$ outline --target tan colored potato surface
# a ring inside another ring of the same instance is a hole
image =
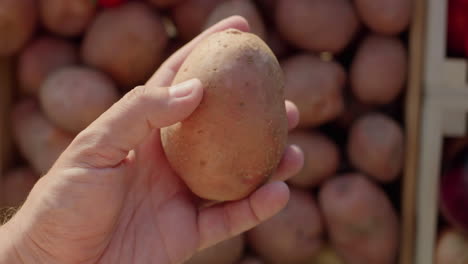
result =
[[[263,223],[249,231],[247,235],[250,245],[254,251],[268,263],[273,264],[301,264],[311,260],[322,246],[322,233],[324,228],[316,202],[312,195],[304,191],[291,188],[291,194],[289,202],[286,207],[279,213]]]
[[[285,74],[285,93],[286,99],[290,100],[296,104],[300,113],[300,118],[299,127],[305,127],[318,126],[337,118],[344,109],[343,91],[346,80],[346,74],[342,66],[336,62],[332,61],[324,61],[315,55],[304,53],[289,58],[281,63]]]
[[[347,264],[360,264],[364,263],[383,264],[390,264],[395,263],[398,250],[399,225],[396,213],[385,193],[376,185],[361,174],[345,174],[337,177],[329,181],[322,186],[319,195],[320,207],[327,225],[329,237],[334,247]]]
[[[287,121],[284,102],[283,85],[283,78],[280,66],[270,49],[255,35],[231,29],[212,35],[197,46],[182,65],[174,80],[174,84],[198,77],[204,85],[203,100],[196,110],[184,121],[163,129],[161,133],[163,146],[167,157],[172,166],[194,193],[205,199],[222,201],[242,199],[248,195],[269,178],[276,168],[284,150],[287,136]]]

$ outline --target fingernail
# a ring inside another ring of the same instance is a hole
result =
[[[192,80],[185,81],[183,82],[170,87],[169,89],[169,93],[171,97],[178,98],[185,97],[191,94],[195,86],[201,82],[197,79],[190,79]]]

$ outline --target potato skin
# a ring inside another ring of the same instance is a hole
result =
[[[405,48],[401,40],[396,38],[379,35],[370,35],[363,40],[356,53],[351,66],[350,75],[351,88],[357,99],[364,103],[378,105],[388,104],[395,100],[401,93],[405,86],[407,67],[407,56]]]
[[[74,66],[61,69],[51,74],[42,85],[39,96],[42,108],[49,119],[59,127],[71,133],[76,134],[80,132],[84,129],[118,100],[119,96],[117,89],[111,79],[101,72],[94,69],[81,66]]]
[[[439,239],[436,247],[435,256],[435,264],[464,264],[468,262],[468,257],[467,253],[468,245],[468,240],[465,235],[460,233],[456,230],[451,228],[446,228],[442,233]]]
[[[107,73],[119,84],[125,88],[130,89],[137,85],[144,84],[161,62],[164,54],[164,50],[168,41],[168,37],[160,18],[148,5],[141,2],[135,2],[131,1],[118,7],[102,11],[93,22],[87,32],[83,41],[81,53],[84,62]]]
[[[96,5],[94,1],[86,0],[75,0],[71,1],[57,0],[39,0],[39,4],[41,19],[46,28],[52,32],[58,34],[69,37],[72,36],[76,36],[84,32],[86,28],[93,18],[96,11]]]
[[[403,166],[404,158],[404,138],[403,131],[397,122],[382,114],[373,112],[365,115],[356,121],[351,128],[348,140],[347,152],[349,159],[354,166],[358,169],[379,181],[384,182],[389,182],[395,180],[400,174]]]
[[[208,17],[205,23],[205,28],[208,28],[213,25],[225,18],[235,15],[239,15],[245,18],[248,22],[250,26],[250,31],[258,36],[263,39],[266,39],[266,32],[264,23],[260,14],[252,0],[228,0],[220,3],[214,8]]]
[[[288,183],[296,187],[307,188],[316,186],[335,173],[338,168],[340,159],[337,145],[325,135],[316,131],[311,132],[298,130],[296,130],[288,134],[288,144],[293,144],[299,146],[302,150],[304,154],[304,166],[300,172],[288,180]]]
[[[43,36],[36,39],[27,46],[20,54],[18,64],[18,77],[21,91],[25,95],[37,95],[38,92],[41,85],[50,73],[64,66],[75,64],[78,62],[78,51],[75,45],[63,39],[51,36]]]
[[[3,176],[2,185],[3,192],[2,190],[3,197],[2,201],[4,206],[13,207],[20,206],[26,199],[29,193],[39,178],[37,174],[30,168],[26,167],[21,167],[9,171]]]
[[[235,237],[221,242],[209,248],[207,248],[197,253],[190,259],[183,264],[233,264],[237,263],[242,256],[244,250],[245,242],[244,235],[240,235]]]
[[[11,56],[18,52],[27,42],[32,36],[37,25],[37,6],[35,0],[2,0],[0,3],[0,34],[1,38],[0,45],[0,56]]]
[[[330,180],[323,185],[319,193],[319,200],[321,209],[329,231],[329,237],[333,245],[347,264],[360,264],[364,263],[383,264],[391,264],[395,262],[398,250],[398,242],[399,226],[396,214],[392,206],[385,193],[361,174],[345,174]]]
[[[312,54],[304,53],[289,58],[281,63],[285,76],[285,93],[286,99],[290,100],[296,104],[300,113],[299,127],[319,126],[338,117],[340,113],[344,110],[343,89],[346,81],[346,74],[342,66],[336,62],[332,61],[324,61]]]
[[[362,20],[369,28],[375,32],[383,34],[394,35],[398,34],[407,29],[410,21],[412,10],[412,0],[354,0],[354,4],[358,14]]]
[[[279,31],[286,40],[298,47],[310,51],[316,51],[320,52],[325,51],[336,53],[341,52],[353,38],[359,27],[359,22],[351,1],[345,0],[278,0],[275,17],[275,20]]]
[[[178,36],[184,40],[188,41],[197,36],[202,30],[207,18],[211,12],[218,4],[225,0],[184,0],[179,4],[174,7],[171,12],[171,16],[176,27],[178,32]]]
[[[312,195],[304,191],[291,188],[290,200],[285,208],[279,213],[251,230],[247,234],[249,244],[256,253],[269,264],[301,264],[312,259],[322,245],[322,238],[323,226],[320,214],[315,200]]]
[[[72,141],[74,137],[52,125],[40,111],[36,103],[29,100],[24,100],[14,106],[12,119],[13,123],[14,139],[20,151],[36,172],[43,175],[50,169],[60,155]]]
[[[276,168],[284,150],[287,137],[287,118],[284,104],[283,77],[279,64],[271,51],[262,40],[253,34],[231,29],[211,35],[194,49],[185,61],[176,75],[173,84],[194,78],[200,79],[204,86],[204,94],[201,104],[186,120],[161,130],[162,142],[167,158],[174,169],[196,195],[209,200],[227,201],[244,198],[266,181]]]

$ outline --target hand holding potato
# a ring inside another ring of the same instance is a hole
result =
[[[245,199],[199,209],[200,201],[189,192],[186,186],[170,167],[162,150],[159,128],[173,124],[188,117],[201,102],[204,85],[196,78],[168,88],[183,61],[200,40],[212,33],[229,28],[248,31],[248,24],[242,18],[230,18],[215,25],[169,58],[146,85],[135,88],[77,136],[46,175],[39,180],[21,209],[9,222],[0,228],[0,263],[38,263],[80,263],[84,262],[117,263],[179,263],[187,259],[197,251],[234,236],[254,226],[278,212],[287,203],[289,192],[287,186],[281,182],[272,182],[265,184]],[[302,164],[302,153],[296,147],[288,147],[272,180],[284,180],[298,172]],[[291,104],[286,104],[289,127],[296,125],[298,120],[297,109]]]

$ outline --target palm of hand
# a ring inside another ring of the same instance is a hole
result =
[[[74,140],[47,175],[37,183],[23,207],[7,225],[19,259],[27,263],[181,263],[197,251],[234,236],[254,226],[278,212],[287,203],[289,189],[281,182],[272,182],[261,187],[249,197],[242,200],[199,209],[199,202],[170,167],[162,149],[158,127],[170,124],[191,113],[201,100],[202,88],[198,92],[184,99],[168,99],[167,91],[136,89],[128,96],[127,101],[134,103],[133,97],[140,98],[143,91],[145,99],[123,114],[118,112],[127,107],[114,106]],[[232,27],[249,29],[244,19],[231,18],[217,24],[178,52],[164,64],[150,81],[159,86],[169,85],[182,61],[199,40],[210,33]],[[302,153],[296,148],[288,147],[272,180],[285,180],[302,167]],[[290,104],[286,104],[290,128],[298,122],[297,110]],[[142,117],[140,121],[131,119],[161,111],[160,116],[174,117],[151,120],[152,116]],[[113,130],[122,132],[112,136]],[[141,128],[132,125],[140,124]]]

